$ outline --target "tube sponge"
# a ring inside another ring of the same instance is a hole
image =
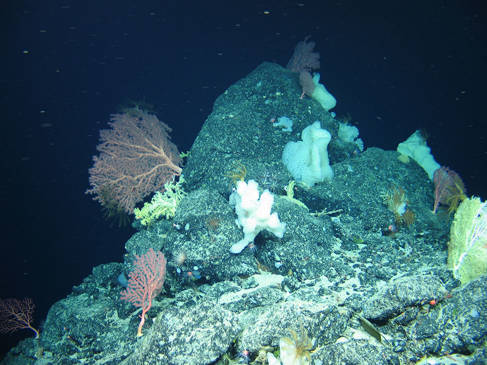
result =
[[[437,169],[441,167],[435,160],[432,154],[430,149],[427,144],[425,138],[419,130],[416,130],[407,140],[401,143],[397,147],[397,151],[401,154],[399,157],[400,161],[404,162],[409,160],[407,158],[409,157],[416,161],[427,173],[430,180],[433,180],[434,173]]]
[[[312,79],[315,87],[311,95],[312,98],[319,102],[322,107],[327,111],[333,109],[336,105],[336,100],[332,94],[327,90],[323,84],[319,83],[320,79],[320,73],[315,73]]]
[[[322,182],[326,179],[332,179],[333,175],[333,171],[329,164],[327,147],[331,139],[331,135],[326,129],[322,129],[318,120],[311,125],[305,128],[302,132],[302,141],[292,142],[287,143],[283,151],[282,160],[290,173],[296,181],[310,187],[318,182]]]

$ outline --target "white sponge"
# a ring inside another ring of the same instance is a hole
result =
[[[248,184],[244,181],[237,182],[237,189],[230,195],[230,204],[235,205],[236,211],[238,217],[236,221],[238,225],[243,227],[244,237],[242,240],[236,243],[231,247],[230,252],[237,254],[241,252],[249,243],[253,242],[254,238],[263,230],[268,230],[281,239],[285,230],[285,223],[281,223],[276,212],[271,213],[274,197],[267,189],[259,196],[258,185],[254,180],[250,180]]]
[[[427,146],[426,140],[420,131],[416,130],[407,140],[401,143],[397,147],[397,151],[401,154],[400,159],[402,162],[406,161],[403,156],[409,157],[416,161],[426,172],[431,181],[433,179],[434,173],[437,169],[441,167],[435,160],[428,145]]]
[[[331,139],[331,135],[326,129],[322,129],[318,120],[304,129],[301,134],[302,141],[292,142],[287,143],[283,151],[282,160],[290,173],[296,181],[310,187],[318,182],[322,182],[326,179],[333,179],[333,171],[329,163],[327,147]]]
[[[322,107],[327,111],[332,110],[336,105],[336,100],[332,94],[327,90],[323,84],[319,83],[320,77],[320,73],[315,73],[312,80],[315,86],[315,88],[312,93],[311,97],[319,102]]]

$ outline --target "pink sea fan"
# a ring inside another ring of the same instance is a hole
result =
[[[111,115],[110,129],[100,130],[100,143],[97,147],[100,156],[94,156],[94,165],[89,171],[91,188],[86,193],[95,195],[94,199],[104,205],[108,203],[115,202],[119,208],[128,213],[132,213],[135,205],[151,193],[164,190],[164,184],[181,173],[181,160],[176,145],[170,141],[169,133],[172,129],[159,120],[156,116],[138,108],[134,108],[124,113]]]
[[[309,72],[320,68],[320,55],[318,52],[314,52],[315,42],[312,41],[308,42],[309,36],[302,41],[298,42],[290,59],[286,67],[290,70],[294,72],[308,71]]]

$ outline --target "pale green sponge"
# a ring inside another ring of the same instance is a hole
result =
[[[452,269],[454,276],[464,284],[487,272],[487,202],[482,202],[477,196],[463,201],[456,212],[451,228],[450,235],[448,262],[448,267]]]
[[[152,198],[151,202],[145,203],[142,209],[134,209],[135,218],[140,221],[141,225],[147,226],[151,224],[162,217],[169,219],[173,217],[180,202],[186,194],[183,189],[182,185],[184,181],[182,174],[177,183],[169,182],[164,185],[164,193],[156,192]]]

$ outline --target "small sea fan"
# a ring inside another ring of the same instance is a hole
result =
[[[439,204],[448,205],[450,213],[456,211],[459,204],[461,202],[466,198],[466,190],[462,180],[456,172],[444,166],[435,171],[433,180],[435,185],[435,199],[433,213],[436,213]]]

